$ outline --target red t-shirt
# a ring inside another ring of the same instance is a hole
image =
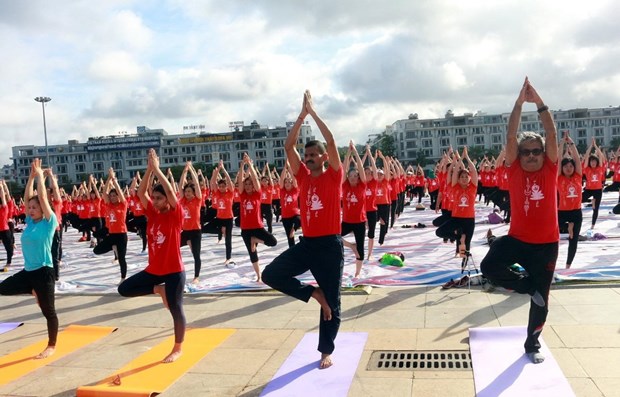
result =
[[[182,210],[181,206],[177,204],[176,208],[170,210],[164,213],[158,212],[153,206],[152,202],[149,201],[145,211],[148,220],[147,224],[148,246],[148,264],[145,270],[146,272],[157,275],[164,275],[184,271],[184,267],[181,256],[180,249],[180,236],[182,229]]]
[[[398,178],[392,178],[390,181],[390,201],[394,201],[398,199],[399,187],[399,182]]]
[[[132,212],[135,217],[145,215],[145,211],[140,200],[138,196],[137,195],[135,196],[131,196],[130,200],[131,200],[133,204],[132,207]]]
[[[55,230],[58,231],[60,230],[60,221],[62,218],[63,203],[62,199],[59,201],[52,200],[52,208],[55,214],[59,224],[56,228]]]
[[[602,189],[605,178],[605,174],[606,166],[600,166],[593,168],[589,167],[583,167],[583,173],[586,178],[585,189],[594,190],[598,190]]]
[[[340,200],[342,192],[343,166],[336,172],[332,167],[328,167],[319,177],[312,177],[308,168],[301,162],[300,168],[295,176],[300,190],[300,204],[302,229],[304,237],[316,237],[341,234],[340,207]]]
[[[101,207],[102,199],[100,198],[95,198],[87,201],[88,214],[87,217],[90,218],[100,218],[101,216],[100,205]]]
[[[8,220],[10,211],[9,205],[5,205],[0,207],[0,231],[5,231],[9,230]]]
[[[510,181],[509,187],[511,214],[511,221],[508,235],[526,243],[541,244],[559,242],[559,236],[557,206],[557,177],[558,165],[553,163],[545,156],[544,163],[542,169],[536,172],[526,172],[522,169],[518,158],[507,170]]]
[[[202,204],[202,200],[200,200],[196,197],[188,201],[184,196],[178,202],[182,209],[183,216],[182,229],[186,231],[193,230],[201,230],[200,215],[200,211]]]
[[[279,200],[280,198],[280,191],[281,189],[279,184],[275,184],[273,187],[272,192],[272,199],[275,200]]]
[[[474,208],[477,186],[470,182],[464,189],[460,184],[452,185],[452,195],[454,199],[451,216],[455,218],[475,218],[475,208]]]
[[[233,191],[233,203],[240,203],[240,195],[238,189],[235,188]]]
[[[212,196],[212,208],[216,209],[217,213],[216,217],[219,219],[233,219],[233,212],[232,208],[233,200],[233,192],[228,190],[222,194],[219,190],[214,190]]]
[[[498,186],[500,190],[508,191],[510,183],[508,174],[507,169],[505,166],[498,166],[497,169]]]
[[[261,204],[272,204],[273,190],[272,186],[266,185],[268,186],[262,186],[261,184],[261,197],[260,195],[261,200]]]
[[[342,221],[348,223],[359,223],[366,222],[367,218],[366,216],[365,201],[366,184],[360,181],[354,186],[351,185],[348,180],[346,180],[342,185],[342,215],[343,213]]]
[[[251,195],[244,191],[244,192],[240,194],[241,203],[240,201],[241,219],[240,226],[242,230],[246,230],[263,228],[263,222],[261,214],[261,191],[254,191]]]
[[[428,178],[428,188],[429,192],[433,192],[438,190],[439,188],[439,182],[438,178]]]
[[[365,204],[366,212],[371,212],[377,210],[376,199],[376,194],[377,182],[374,178],[366,183],[365,196]]]
[[[377,205],[390,204],[391,202],[389,194],[389,181],[385,178],[381,181],[377,181],[375,193],[375,200]]]
[[[582,199],[582,175],[578,174],[575,171],[571,177],[567,177],[563,175],[558,175],[558,191],[559,199],[558,210],[565,211],[581,209]]]
[[[280,193],[281,211],[282,218],[290,218],[300,214],[299,204],[298,200],[299,194],[299,189],[295,187],[291,187],[290,192],[285,189],[280,189]]]
[[[127,207],[127,201],[123,202],[119,202],[115,204],[110,203],[104,204],[106,211],[106,225],[108,228],[110,234],[114,234],[127,233],[126,219]]]

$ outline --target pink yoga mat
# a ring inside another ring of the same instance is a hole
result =
[[[0,334],[10,331],[24,324],[21,322],[16,322],[14,323],[0,323]]]
[[[317,397],[346,397],[355,373],[367,339],[368,333],[349,333],[339,333],[335,341],[336,348],[332,356],[334,363],[332,367],[322,370],[318,369],[320,354],[317,350],[318,342],[318,333],[307,333],[292,352],[260,395],[262,397],[308,396]]]
[[[546,397],[555,396],[570,397],[575,395],[563,373],[541,337],[541,354],[545,356],[545,362],[538,364],[532,364],[525,354],[523,346],[526,336],[526,327],[497,327],[493,328],[469,328],[469,340],[476,393],[476,397],[507,397],[511,396],[520,397]]]

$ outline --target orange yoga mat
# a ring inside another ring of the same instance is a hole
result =
[[[82,386],[77,389],[77,397],[83,397],[144,396],[148,397],[162,393],[180,377],[208,353],[219,345],[236,331],[232,329],[191,329],[186,332],[183,344],[183,355],[173,363],[162,363],[161,361],[171,350],[174,343],[174,337],[168,338],[105,379],[92,386]]]
[[[43,351],[47,346],[47,339],[33,344],[15,352],[9,354],[0,358],[0,385],[4,385],[34,370],[44,366],[59,359],[76,350],[114,332],[118,328],[112,327],[70,325],[58,334],[56,349],[53,355],[44,359],[34,359],[34,357]]]

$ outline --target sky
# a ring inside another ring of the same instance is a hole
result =
[[[48,143],[52,145],[123,132],[135,133],[137,125],[164,129],[171,134],[183,133],[183,126],[203,124],[208,132],[226,132],[231,121],[258,122],[263,126],[281,126],[298,118],[305,89],[311,90],[318,113],[329,127],[339,146],[367,141],[369,134],[380,134],[387,126],[416,112],[420,118],[443,117],[448,109],[459,115],[466,112],[509,113],[526,75],[551,109],[620,106],[620,23],[620,2],[603,0],[578,1],[568,0],[464,0],[251,0],[110,0],[95,2],[88,0],[0,0],[0,165],[10,164],[13,145],[45,145],[41,104],[33,101],[38,95],[53,98],[45,107]]]

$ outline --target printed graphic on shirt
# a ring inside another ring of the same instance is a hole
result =
[[[309,223],[312,217],[319,217],[319,211],[324,208],[321,200],[316,191],[317,190],[315,186],[311,186],[309,190],[307,195],[306,204],[309,210],[306,215]]]
[[[568,187],[568,193],[566,197],[569,198],[574,198],[578,197],[577,192],[577,187],[573,184],[571,183]]]
[[[545,198],[543,193],[540,187],[535,180],[530,181],[530,177],[526,177],[526,187],[524,192],[525,196],[524,209],[527,217],[530,206],[530,200],[534,201],[537,208],[539,207],[539,201]]]
[[[466,194],[462,194],[459,200],[459,202],[458,206],[461,207],[467,207],[469,206],[469,202],[468,198]]]

